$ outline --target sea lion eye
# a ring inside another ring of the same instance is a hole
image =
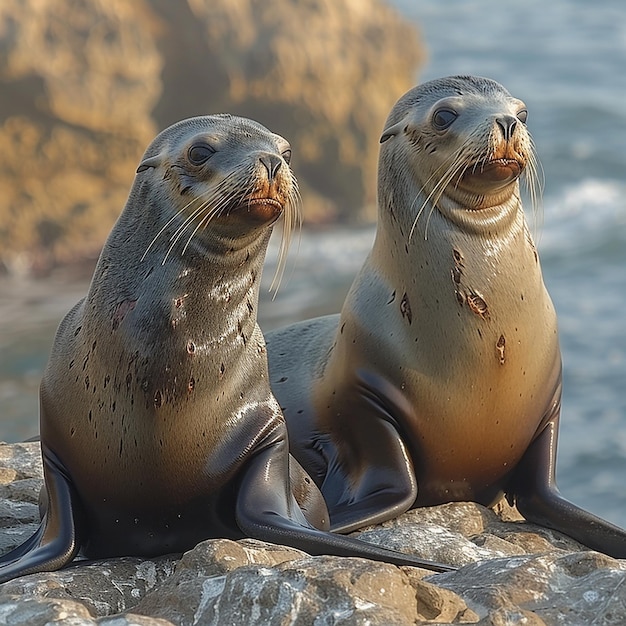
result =
[[[200,144],[196,144],[191,147],[188,152],[188,157],[191,163],[195,165],[201,165],[207,161],[216,151],[216,150],[209,145],[204,143]]]
[[[433,116],[433,124],[437,130],[444,130],[450,126],[455,120],[459,116],[456,112],[450,109],[444,108],[436,111]]]
[[[528,112],[526,109],[523,109],[517,113],[517,117],[521,122],[525,124],[527,122]]]
[[[292,153],[291,149],[288,149],[282,152],[282,156],[286,163],[289,164],[291,160]]]

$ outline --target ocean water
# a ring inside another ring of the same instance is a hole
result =
[[[419,78],[423,80],[446,75],[468,73],[495,78],[529,106],[529,124],[546,177],[542,208],[537,217],[529,216],[538,244],[546,283],[558,311],[564,366],[564,394],[558,464],[558,483],[568,498],[618,524],[626,526],[626,234],[626,54],[626,8],[621,0],[553,0],[549,3],[527,0],[523,3],[461,0],[395,0],[394,4],[406,15],[418,22],[428,47],[429,59]],[[38,433],[38,385],[56,326],[66,311],[87,291],[86,281],[70,281],[61,273],[43,282],[13,278],[0,281],[0,440],[17,441]],[[374,228],[348,229],[332,228],[322,232],[305,231],[293,247],[283,285],[274,299],[264,288],[260,309],[260,323],[265,330],[307,317],[338,311],[351,281],[373,242]],[[276,263],[277,241],[273,241],[263,279],[268,288]]]

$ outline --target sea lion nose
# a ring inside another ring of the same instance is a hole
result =
[[[505,141],[509,141],[512,137],[516,127],[518,119],[516,117],[509,115],[503,115],[496,118],[496,122],[500,127],[502,131]]]
[[[268,178],[270,182],[273,180],[281,166],[282,160],[279,156],[272,154],[267,153],[259,157],[260,162],[263,164],[266,169],[268,174]]]

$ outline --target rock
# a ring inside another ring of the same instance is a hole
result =
[[[476,613],[468,607],[464,600],[454,592],[444,589],[432,583],[426,581],[422,578],[423,572],[418,574],[418,570],[413,570],[409,568],[404,568],[405,573],[411,578],[411,583],[416,592],[416,608],[419,620],[428,623],[475,623],[479,619]]]
[[[54,622],[55,624],[70,623],[80,626],[95,624],[87,608],[81,603],[67,600],[63,601],[43,598],[31,599],[17,599],[5,601],[0,604],[0,623],[18,626],[43,626]]]
[[[89,623],[97,624],[100,626],[175,626],[173,623],[166,620],[128,613],[124,615],[100,619]],[[76,624],[76,626],[81,626],[80,624]],[[73,624],[67,626],[75,626]]]
[[[456,502],[435,507],[419,508],[407,512],[401,516],[374,527],[365,528],[354,534],[365,540],[401,551],[419,554],[426,558],[450,563],[459,566],[483,559],[521,554],[545,552],[557,548],[573,551],[585,549],[580,543],[558,532],[526,523],[513,508],[500,504],[501,517],[491,510],[472,502]],[[505,523],[504,519],[515,520]]]
[[[266,569],[284,562],[308,558],[306,554],[294,549],[251,540],[236,542],[218,539],[204,542],[185,554],[180,561],[173,576],[144,598],[133,610],[148,615],[153,615],[168,619],[177,624],[184,624],[198,622],[199,616],[211,611],[208,606],[213,606],[213,600],[220,597],[226,586],[226,580],[229,574],[250,565],[257,565]],[[250,596],[244,596],[243,602],[251,602]],[[235,623],[248,623],[243,619]]]
[[[7,582],[0,586],[0,606],[17,598],[28,599],[44,598],[48,600],[69,601],[81,603],[92,616],[112,615],[122,612],[133,606],[159,583],[172,575],[177,558],[165,557],[149,560],[126,557],[104,561],[75,561],[72,566],[58,571],[27,576]]]
[[[530,621],[526,623],[571,624],[622,624],[626,618],[626,564],[592,551],[567,553],[553,552],[544,554],[491,560],[469,565],[456,572],[438,575],[435,584],[453,591],[462,597],[473,610],[482,617],[498,621],[497,615],[516,613],[536,616],[541,621]]]
[[[113,222],[123,207],[138,159],[158,128],[150,115],[163,89],[160,77],[162,62],[156,44],[154,31],[156,20],[141,2],[134,6],[122,0],[100,3],[92,1],[66,3],[59,0],[4,0],[0,7],[0,83],[3,95],[0,107],[0,184],[3,200],[0,210],[0,259],[8,269],[18,272],[70,261],[98,250]]]
[[[93,618],[85,607],[79,603],[69,600],[29,599],[3,603],[0,607],[0,623],[15,626],[46,626],[52,624],[63,626],[175,626],[172,622],[130,613],[113,617],[97,619]]]
[[[38,498],[43,479],[43,473],[40,457],[40,446],[38,442],[8,445],[0,443],[0,527],[4,530],[0,535],[0,552],[4,553],[21,543],[36,531],[39,520]]]
[[[381,0],[320,0],[313,2],[234,0],[152,0],[128,1],[3,0],[0,4],[0,144],[0,266],[14,273],[36,273],[98,253],[107,234],[123,207],[139,158],[156,132],[184,117],[215,112],[228,112],[256,119],[293,143],[293,168],[300,182],[307,220],[374,217],[378,138],[387,115],[395,100],[413,84],[424,53],[415,30]]]
[[[307,557],[284,562],[274,567],[255,564],[237,567],[225,574],[203,578],[192,585],[177,585],[175,589],[168,580],[132,610],[142,613],[161,616],[181,624],[270,624],[293,623],[309,624],[318,619],[319,623],[414,624],[418,616],[415,593],[408,577],[396,567],[384,564],[375,564],[362,559],[342,559],[335,557]],[[184,614],[177,610],[175,616],[169,606],[164,606],[159,597],[164,591],[175,592],[176,606],[185,610]]]
[[[0,586],[0,623],[35,626],[51,623],[69,626],[183,626],[195,624],[335,624],[339,625],[478,624],[497,626],[513,624],[626,624],[626,563],[584,548],[571,539],[525,522],[515,510],[502,503],[494,511],[473,503],[462,502],[410,511],[389,522],[355,533],[360,539],[460,565],[457,571],[437,575],[419,568],[400,567],[361,559],[324,556],[312,557],[298,550],[249,539],[234,542],[223,538],[204,541],[181,557],[167,555],[158,559],[119,558],[96,562],[78,561],[61,571],[28,575]],[[42,485],[38,443],[0,445],[0,503],[2,535],[12,532],[10,544],[19,537],[25,538],[34,530],[37,511],[34,485]]]

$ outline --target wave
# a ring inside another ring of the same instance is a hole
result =
[[[543,258],[548,259],[558,256],[562,258],[578,255],[582,252],[603,254],[609,252],[613,255],[619,254],[626,259],[626,182],[590,178],[562,188],[558,194],[544,198],[543,224],[537,237],[539,249]]]

